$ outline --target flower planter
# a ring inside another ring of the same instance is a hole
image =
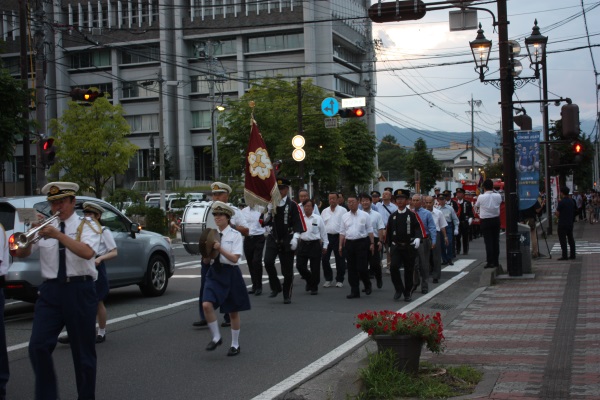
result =
[[[376,341],[379,353],[383,353],[390,348],[395,355],[396,359],[393,365],[400,371],[412,374],[418,373],[420,356],[423,345],[423,340],[418,337],[407,335],[373,335],[372,338]]]

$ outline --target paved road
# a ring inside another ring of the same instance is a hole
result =
[[[192,328],[191,323],[198,318],[199,263],[176,245],[177,270],[164,296],[156,298],[143,298],[136,286],[112,290],[108,303],[109,321],[107,341],[97,347],[98,361],[97,399],[234,399],[269,398],[261,394],[355,337],[359,333],[354,326],[354,315],[367,309],[399,309],[407,303],[392,301],[393,289],[387,274],[383,289],[374,291],[372,295],[353,300],[346,300],[350,288],[321,288],[317,297],[304,292],[303,280],[296,278],[292,305],[284,305],[281,296],[275,299],[251,296],[253,310],[243,313],[240,340],[242,351],[239,357],[225,357],[231,337],[227,327],[222,330],[225,344],[212,353],[203,349],[210,339],[208,329]],[[10,399],[33,399],[33,376],[27,353],[33,307],[29,304],[8,302],[6,309],[8,342],[11,374],[8,388]],[[70,351],[67,345],[58,345],[53,357],[59,376],[62,399],[75,399],[76,395]],[[429,285],[432,289],[438,286],[458,287],[468,271],[483,258],[482,239],[472,243],[471,254],[459,262],[454,269],[444,272],[440,285]],[[446,290],[435,289],[427,298],[440,298]],[[468,296],[471,289],[459,291],[461,296]],[[247,268],[243,264],[242,269],[249,283]]]

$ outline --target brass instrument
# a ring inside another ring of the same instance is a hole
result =
[[[9,242],[9,250],[16,250],[20,248],[26,248],[32,244],[38,242],[42,237],[39,235],[37,235],[40,230],[51,223],[59,218],[60,211],[57,211],[54,215],[44,220],[40,225],[30,229],[26,232],[17,232],[11,235]]]

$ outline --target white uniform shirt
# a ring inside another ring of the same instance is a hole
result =
[[[443,212],[436,208],[432,208],[432,213],[433,219],[435,223],[437,232],[441,232],[441,228],[445,228],[448,224],[445,218]]]
[[[499,217],[500,213],[500,207],[502,200],[501,195],[493,191],[486,191],[479,196],[475,205],[475,209],[479,210],[478,213],[481,219],[485,219],[490,218]]]
[[[342,217],[347,211],[346,209],[338,205],[333,212],[330,206],[324,209],[321,216],[325,225],[327,235],[328,234],[337,234],[341,233],[341,227]]]
[[[44,279],[53,279],[57,278],[59,265],[59,241],[56,239],[49,238],[43,239],[32,245],[32,252],[39,248],[40,254],[40,258],[41,274]],[[98,277],[94,259],[87,260],[76,255],[66,248],[66,276],[80,276],[87,275],[92,276],[94,280]],[[97,255],[101,239],[101,228],[98,223],[88,218],[88,222],[83,224],[83,227],[79,241],[88,245]],[[65,221],[65,234],[75,240],[77,236],[77,230],[85,217],[81,217],[74,213]],[[53,221],[52,226],[60,230],[59,221]],[[94,225],[94,230],[90,225]]]
[[[321,240],[322,246],[326,250],[328,246],[328,239],[323,220],[320,216],[313,213],[310,217],[304,216],[307,229],[305,232],[301,233],[300,238],[301,240],[306,241]]]
[[[342,217],[341,231],[340,234],[344,236],[346,240],[354,240],[368,237],[368,233],[373,233],[373,229],[370,217],[367,213],[361,210],[357,210],[356,213],[349,211],[345,213]]]
[[[102,238],[98,249],[97,256],[101,256],[108,253],[117,247],[115,241],[111,232],[107,227],[102,227]]]
[[[241,213],[245,220],[248,225],[249,231],[249,236],[265,235],[265,228],[261,225],[259,221],[262,214],[251,207],[248,206],[241,210]]]
[[[381,202],[377,204],[377,208],[376,211],[378,211],[382,216],[385,225],[387,225],[389,218],[394,212],[398,210],[398,207],[392,202],[386,205],[382,202]]]
[[[230,226],[228,226],[222,231],[218,231],[222,235],[220,240],[221,246],[225,250],[231,253],[243,256],[243,236],[238,231],[234,229]],[[227,264],[232,265],[232,262],[223,255],[219,253],[219,259],[222,264]]]
[[[313,215],[319,215],[321,214],[316,204],[313,207]],[[302,203],[298,203],[302,211],[305,218],[306,218],[306,213],[304,211],[304,205]]]
[[[8,245],[8,238],[6,233],[2,224],[0,224],[0,276],[6,275],[9,268],[9,264],[10,256]]]
[[[385,229],[385,223],[384,223],[382,215],[378,212],[372,209],[368,212],[371,221],[374,237],[379,237],[379,230],[381,229]]]

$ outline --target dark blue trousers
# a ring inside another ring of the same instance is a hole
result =
[[[206,279],[206,276],[210,268],[210,264],[206,264],[203,262],[201,262],[201,282],[199,294],[199,313],[201,321],[206,319],[204,313],[202,304],[203,300],[203,296]],[[227,312],[224,316],[224,321],[230,323],[230,317]]]
[[[35,400],[55,400],[59,397],[55,371],[52,356],[57,343],[57,339],[62,329],[66,326],[69,337],[75,372],[78,395],[78,400],[86,400],[95,399],[96,369],[97,358],[95,349],[97,300],[94,281],[86,281],[69,283],[45,282],[39,287],[39,295],[35,308],[32,332],[29,344],[29,355],[35,375]]]
[[[6,400],[6,386],[9,379],[9,367],[7,349],[6,344],[6,340],[4,318],[4,314],[5,300],[4,293],[2,288],[0,288],[0,400]]]

